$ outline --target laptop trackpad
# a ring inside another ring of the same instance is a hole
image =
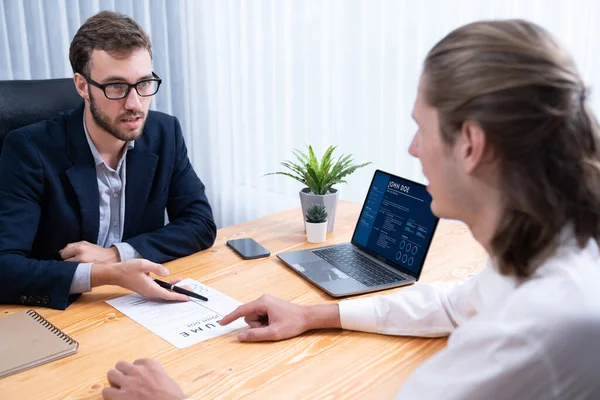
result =
[[[316,282],[323,283],[346,279],[353,279],[337,268],[326,262],[322,261],[315,261],[313,262],[306,262],[301,264],[294,264],[293,268],[299,272],[309,277]]]

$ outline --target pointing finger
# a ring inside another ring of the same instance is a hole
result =
[[[232,312],[221,319],[219,323],[221,325],[226,325],[236,320],[241,317],[246,317],[254,314],[254,301],[249,303],[245,304],[238,307]]]

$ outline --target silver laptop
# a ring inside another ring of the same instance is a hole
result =
[[[424,185],[399,177],[377,169],[374,175],[350,243],[346,243],[306,250],[281,253],[277,255],[284,263],[334,297],[339,297],[376,291],[411,284],[419,279],[431,241],[439,220],[430,210],[431,198]]]

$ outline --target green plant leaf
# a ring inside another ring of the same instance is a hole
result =
[[[307,222],[312,223],[321,223],[327,221],[328,214],[326,208],[323,204],[315,203],[308,207],[306,211],[305,218]]]
[[[324,195],[328,193],[333,186],[339,183],[346,183],[344,178],[358,169],[372,163],[371,162],[355,165],[351,155],[342,154],[334,161],[333,153],[338,146],[329,146],[324,153],[320,162],[316,156],[312,147],[309,144],[307,154],[295,148],[292,152],[299,162],[286,161],[279,163],[291,172],[279,172],[264,174],[267,175],[276,175],[276,174],[289,176],[307,186],[315,195]]]
[[[324,176],[326,176],[329,172],[331,165],[331,157],[333,152],[336,148],[338,146],[329,146],[327,150],[325,152],[321,160],[320,170],[321,170]]]
[[[299,176],[304,180],[305,178],[305,168],[304,168],[300,165],[290,162],[282,162],[281,164]]]
[[[309,164],[305,167],[307,167],[307,183],[309,187],[313,192],[314,194],[319,195],[323,195],[321,185],[322,183],[317,171]]]
[[[317,171],[319,168],[319,164],[311,145],[308,147],[309,153],[309,160],[307,164],[314,170]]]
[[[309,161],[309,157],[304,153],[297,149],[294,149],[292,152],[300,162],[300,163],[304,165],[308,163]]]
[[[304,184],[306,184],[306,182],[302,179],[296,176],[289,173],[283,172],[276,172],[272,173],[268,173],[264,175],[283,175],[288,176]]]

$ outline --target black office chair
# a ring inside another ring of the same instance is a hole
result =
[[[72,79],[66,77],[65,79],[0,81],[0,155],[2,148],[3,141],[7,133],[15,129],[40,121],[53,118],[61,112],[78,106],[83,101],[76,90]]]

